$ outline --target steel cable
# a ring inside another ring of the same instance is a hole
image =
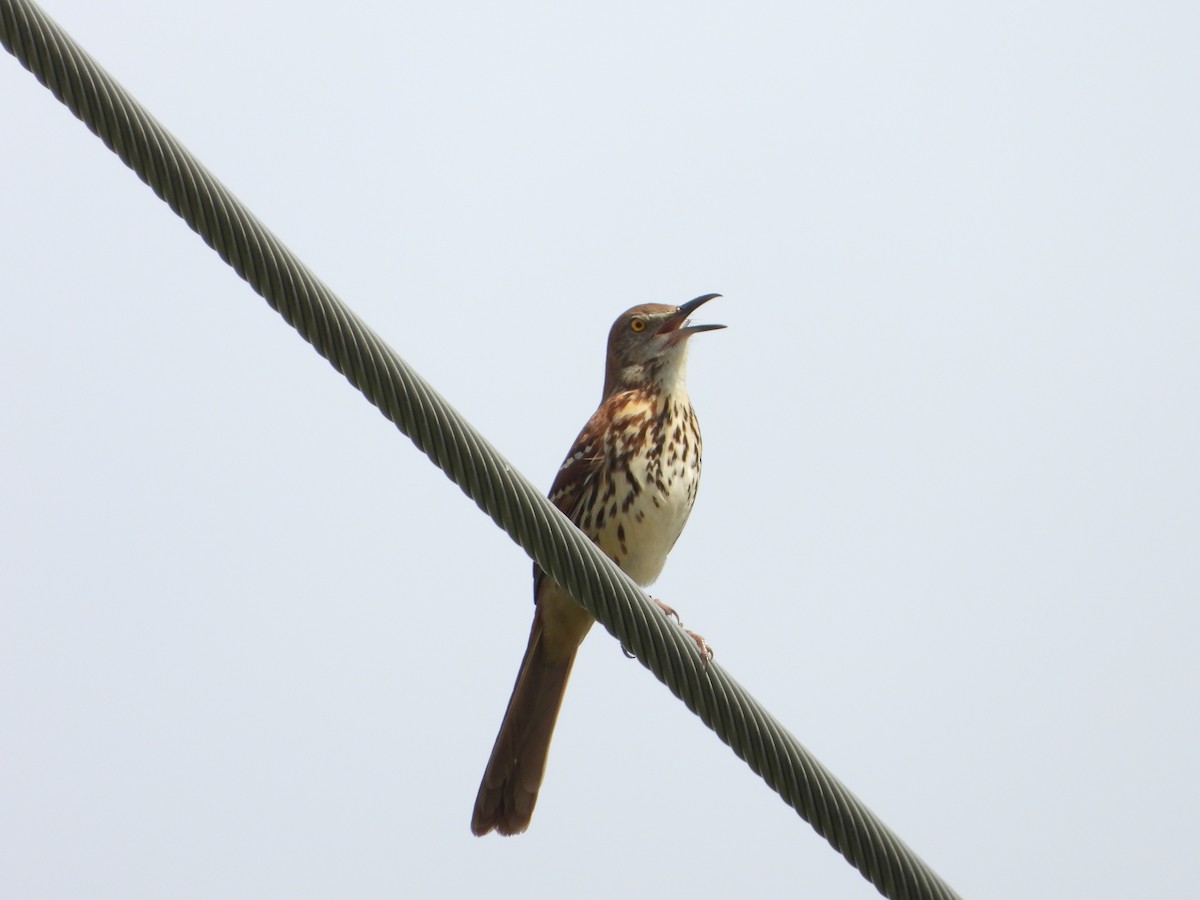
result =
[[[572,525],[467,422],[267,230],[239,201],[37,6],[26,0],[0,0],[0,43],[88,127],[323,356],[393,422],[546,571],[554,577],[804,819],[886,896],[898,900],[958,896],[919,858],[716,663],[702,666],[692,640],[664,617],[639,588]]]

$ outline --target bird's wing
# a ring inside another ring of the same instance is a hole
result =
[[[587,523],[583,522],[585,511],[593,505],[602,480],[600,476],[605,464],[606,452],[605,439],[615,408],[614,404],[607,401],[598,408],[578,435],[558,471],[548,494],[550,501],[590,537],[594,538]],[[534,597],[545,575],[534,563]]]

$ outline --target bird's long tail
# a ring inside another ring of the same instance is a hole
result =
[[[473,833],[481,836],[494,829],[502,836],[523,833],[529,825],[543,776],[550,742],[578,645],[563,652],[550,652],[544,639],[541,609],[535,616],[528,644],[509,703],[477,795],[471,825]]]

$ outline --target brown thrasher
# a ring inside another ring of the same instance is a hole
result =
[[[696,333],[725,327],[720,325],[686,325],[690,313],[719,294],[706,294],[680,306],[645,304],[626,311],[613,324],[608,339],[605,384],[601,403],[574,442],[551,487],[548,498],[639,585],[647,586],[657,578],[689,515],[696,495],[701,469],[701,436],[685,387],[687,338]],[[550,740],[578,646],[595,620],[569,594],[534,565],[535,614],[526,652],[476,799],[471,826],[477,836],[494,830],[505,836],[524,832],[528,827],[543,776]],[[704,652],[703,640],[694,635]]]

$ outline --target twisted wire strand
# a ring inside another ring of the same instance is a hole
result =
[[[0,0],[0,42],[45,86],[82,121],[323,356],[357,388],[547,572],[560,583],[802,817],[886,896],[898,900],[957,897],[954,891],[833,776],[718,664],[701,665],[693,642],[654,608],[640,588],[610,561],[468,423],[314,275],[211,174],[35,4],[26,0]]]

